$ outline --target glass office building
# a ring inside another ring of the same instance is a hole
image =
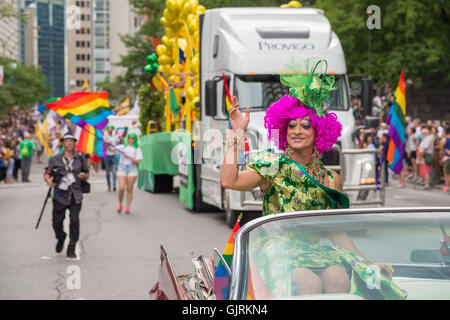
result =
[[[38,64],[42,69],[47,80],[47,84],[54,89],[50,95],[52,97],[56,96],[61,97],[65,95],[65,29],[65,0],[20,0],[20,7],[22,11],[29,6],[35,7],[35,15],[37,19],[38,33]],[[24,49],[25,45],[22,35],[22,63],[24,63]]]

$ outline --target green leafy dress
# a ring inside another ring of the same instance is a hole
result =
[[[370,266],[370,262],[341,247],[320,243],[321,234],[309,232],[288,231],[277,234],[260,234],[251,244],[250,250],[252,263],[256,268],[267,288],[273,297],[287,297],[292,294],[291,279],[291,270],[300,267],[309,268],[313,271],[320,271],[332,265],[340,265],[347,273],[350,280],[350,293],[359,295],[367,299],[405,299],[408,294],[383,275],[375,274],[376,270]],[[274,214],[297,211],[348,208],[350,204],[347,197],[342,193],[333,189],[334,183],[331,171],[325,169],[330,188],[326,187],[314,180],[302,166],[294,161],[283,156],[266,151],[261,151],[251,156],[247,165],[247,170],[253,171],[261,175],[270,185],[263,191],[263,215]],[[370,285],[375,277],[379,278],[377,285]]]

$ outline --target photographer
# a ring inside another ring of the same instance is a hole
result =
[[[54,189],[53,208],[53,226],[57,240],[56,251],[58,254],[62,251],[66,234],[63,230],[63,224],[66,209],[70,210],[70,241],[67,250],[67,257],[72,258],[76,258],[75,249],[76,243],[79,238],[79,215],[82,204],[82,193],[81,182],[89,180],[89,168],[86,160],[82,155],[75,152],[76,142],[76,138],[70,134],[66,133],[61,140],[63,147],[63,152],[56,155],[50,160],[44,179],[47,184]]]

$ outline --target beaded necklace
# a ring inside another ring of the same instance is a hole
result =
[[[321,156],[319,152],[314,148],[314,152],[312,156],[313,160],[304,165],[303,166],[313,178],[317,181],[323,185],[326,177],[326,170],[321,160]],[[290,148],[291,147],[287,147],[285,154],[285,158],[286,157],[292,160],[292,156],[293,152]]]

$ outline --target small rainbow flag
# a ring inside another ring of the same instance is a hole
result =
[[[386,160],[390,168],[397,174],[401,173],[403,166],[404,153],[405,145],[404,147],[405,133],[405,116],[406,112],[405,91],[405,84],[404,71],[402,70],[397,88],[395,92],[394,101],[390,109],[387,122],[390,125],[388,134],[390,138],[386,156]]]
[[[170,85],[170,83],[167,79],[165,75],[161,71],[157,73],[157,76],[164,90],[165,89]]]
[[[90,125],[86,123],[85,127],[81,128],[76,147],[76,151],[87,154],[94,154],[102,158],[106,153],[105,146],[103,142],[103,135],[101,130],[97,129]]]
[[[229,112],[232,107],[232,102],[228,84],[227,79],[224,73],[222,75],[224,83],[224,86],[226,94],[226,100],[225,98],[226,108],[228,112]],[[250,150],[247,138],[245,137],[244,152],[247,152],[247,154]],[[231,123],[229,119],[229,128],[232,129]]]
[[[49,101],[45,104],[49,109],[53,110],[60,115],[81,127],[83,127],[88,124],[99,130],[103,130],[108,123],[108,116],[114,114],[110,108],[108,100],[108,92],[76,92],[60,99],[51,102]]]
[[[220,260],[216,267],[214,275],[214,290],[217,300],[225,300],[227,295],[228,287],[229,276],[225,267]],[[230,236],[223,252],[223,257],[227,264],[227,265],[231,267],[232,260],[233,256],[234,244],[235,235],[240,228],[240,222],[242,215],[241,213],[234,227]]]
[[[231,109],[232,105],[231,95],[230,93],[227,79],[224,73],[222,75],[223,78],[226,95],[226,100],[225,98],[227,112],[228,111]]]

